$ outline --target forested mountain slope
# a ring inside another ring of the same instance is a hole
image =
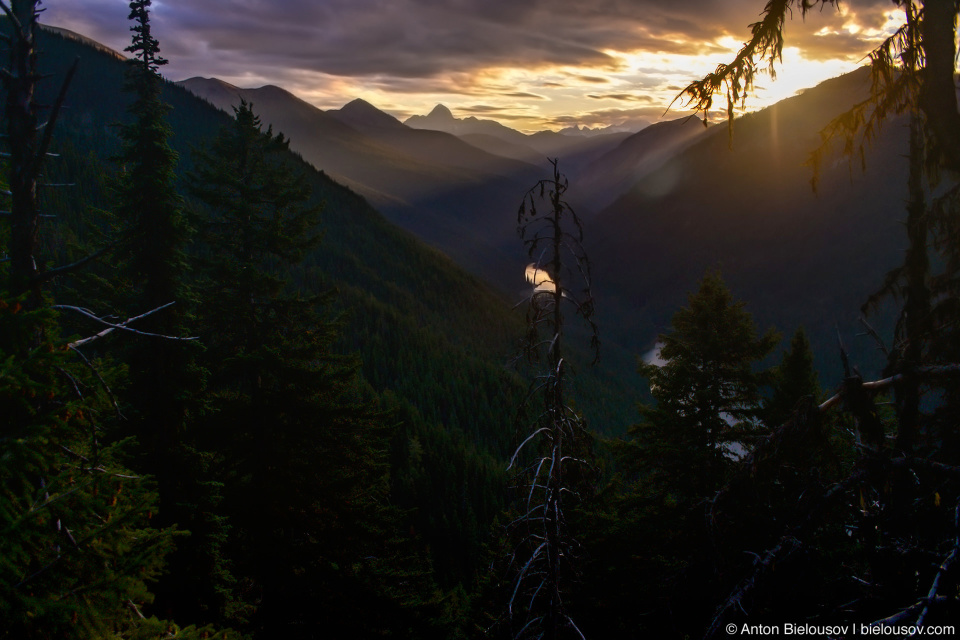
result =
[[[639,179],[653,171],[705,133],[706,130],[699,119],[686,117],[656,123],[627,138],[610,151],[588,163],[576,178],[576,201],[580,209],[588,214],[601,211],[630,189]]]
[[[292,275],[304,292],[337,291],[334,307],[342,312],[342,352],[359,354],[364,378],[378,394],[396,427],[391,452],[391,480],[396,504],[409,510],[412,529],[430,546],[438,577],[445,586],[472,579],[491,520],[504,503],[504,458],[513,445],[515,413],[525,393],[526,380],[508,366],[523,332],[522,318],[510,310],[511,301],[434,249],[387,221],[362,198],[291,154],[289,160],[311,185],[313,202],[321,205],[321,244]],[[112,53],[63,34],[43,33],[42,68],[61,77],[74,56],[81,60],[54,137],[58,159],[50,164],[50,180],[76,185],[43,193],[49,207],[60,212],[56,228],[46,235],[52,251],[67,261],[81,255],[72,247],[97,237],[85,220],[91,212],[112,206],[111,181],[118,169],[109,159],[119,151],[118,123],[126,120],[125,107],[130,98],[122,92],[124,64]],[[181,178],[193,169],[195,148],[204,146],[231,118],[172,82],[164,85],[164,98],[171,106],[172,144],[180,156],[178,170]],[[578,404],[597,427],[619,429],[631,418],[633,399],[620,380],[601,381],[586,370],[581,382],[586,390]],[[93,270],[109,280],[112,265],[99,265]],[[490,213],[512,220],[514,206]],[[56,89],[49,83],[42,88],[50,92]],[[39,97],[52,103],[51,94]]]
[[[629,328],[619,335],[637,350],[648,347],[704,271],[718,266],[735,294],[746,301],[762,327],[773,325],[788,335],[800,324],[808,329],[825,382],[839,377],[835,326],[838,322],[847,343],[853,343],[861,304],[880,286],[878,276],[899,263],[906,240],[900,221],[904,219],[906,130],[896,122],[887,125],[873,144],[865,149],[865,173],[858,162],[831,155],[822,170],[816,194],[811,188],[812,169],[804,164],[820,143],[819,131],[866,92],[869,74],[863,68],[735,121],[731,141],[726,126],[719,126],[638,182],[592,221],[590,227],[601,305],[610,326]],[[873,361],[875,345],[864,341],[852,344],[857,359]]]
[[[338,111],[325,112],[274,86],[243,90],[215,79],[193,78],[181,83],[189,90],[227,112],[242,98],[253,104],[264,121],[291,138],[291,147],[313,165],[370,199],[388,219],[445,252],[465,268],[503,290],[509,290],[511,276],[516,278],[524,266],[515,239],[515,226],[509,215],[500,215],[515,208],[518,197],[538,175],[537,169],[531,165],[489,153],[466,143],[449,133],[413,129],[398,122],[396,127],[371,126],[370,105],[365,116],[358,117],[359,104],[348,105],[345,116]]]

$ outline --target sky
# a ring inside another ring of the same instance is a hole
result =
[[[173,81],[196,76],[216,77],[244,88],[276,84],[321,108],[334,109],[358,97],[401,119],[429,112],[438,102],[447,105],[457,117],[491,118],[523,131],[650,122],[686,114],[679,106],[663,114],[684,87],[730,59],[749,36],[749,24],[758,20],[766,0],[154,0],[151,17],[152,30],[169,62],[161,71]],[[797,11],[786,26],[784,60],[775,82],[762,77],[747,107],[760,108],[863,64],[866,54],[902,23],[902,16],[890,0],[848,0],[811,9],[803,19]],[[128,0],[46,0],[43,22],[77,31],[119,51],[129,45]]]

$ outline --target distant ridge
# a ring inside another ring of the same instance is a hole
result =
[[[382,111],[363,99],[358,98],[348,103],[339,109],[326,112],[341,121],[362,131],[383,129],[384,130],[401,130],[409,128],[393,116]]]
[[[444,131],[411,129],[363,100],[350,102],[339,110],[324,111],[277,87],[243,89],[215,79],[192,78],[179,84],[225,111],[236,105],[241,97],[251,103],[262,121],[291,139],[291,148],[319,169],[371,200],[390,220],[447,253],[467,269],[501,287],[522,270],[511,262],[522,262],[522,250],[516,241],[513,215],[517,199],[541,173],[537,167],[479,149]]]
[[[127,60],[127,56],[88,37],[65,28],[42,24],[40,24],[41,29],[61,36],[62,37],[80,42],[88,46],[104,53],[110,54],[120,60]]]
[[[522,145],[527,144],[528,136],[493,120],[479,119],[472,116],[462,119],[455,118],[449,108],[442,104],[437,104],[429,114],[411,116],[404,122],[407,126],[418,129],[431,129],[451,133],[455,135],[478,134],[492,135],[512,143]]]
[[[869,94],[869,69],[862,68],[735,120],[731,145],[725,123],[693,136],[656,168],[640,175],[621,196],[590,221],[595,294],[604,299],[613,334],[638,353],[648,349],[707,269],[719,268],[735,296],[744,300],[760,327],[773,325],[787,336],[803,325],[820,360],[816,363],[827,385],[843,377],[836,349],[837,327],[863,367],[878,364],[874,343],[852,339],[863,330],[857,323],[861,305],[882,283],[884,273],[901,262],[906,239],[902,224],[906,194],[906,129],[891,121],[865,151],[866,171],[848,167],[845,159],[834,156],[821,175],[817,193],[810,188],[811,168],[803,165],[822,140],[819,132],[833,119]],[[883,336],[889,328],[890,318],[879,314],[870,320]],[[616,161],[596,168],[619,180],[614,171]],[[694,133],[699,123],[680,121],[674,125]],[[634,153],[624,147],[625,157]]]
[[[493,120],[481,119],[471,116],[461,119],[456,118],[445,105],[438,104],[427,116],[413,115],[404,122],[407,126],[417,129],[429,129],[454,134],[490,152],[541,164],[545,158],[561,158],[565,172],[572,174],[599,154],[605,153],[629,136],[631,132],[617,131],[591,131],[591,135],[585,135],[578,129],[578,134],[572,135],[550,131],[542,131],[528,135]],[[506,142],[509,146],[497,145],[490,137]],[[525,150],[532,150],[532,155]]]

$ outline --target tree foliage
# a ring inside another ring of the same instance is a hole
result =
[[[781,363],[771,371],[768,396],[763,400],[761,414],[763,423],[771,427],[778,426],[790,418],[801,399],[809,397],[815,400],[820,394],[816,371],[813,362],[813,355],[805,330],[801,327],[795,332],[788,349],[783,355]]]
[[[3,71],[8,100],[19,101],[16,107],[7,106],[9,159],[4,183],[19,185],[13,191],[13,233],[0,233],[6,254],[29,257],[29,269],[14,261],[0,263],[0,429],[0,634],[9,638],[100,637],[157,637],[163,632],[180,632],[175,625],[144,616],[141,610],[153,600],[147,584],[158,577],[172,543],[174,528],[153,529],[148,525],[157,501],[150,481],[125,467],[129,442],[109,438],[103,424],[119,409],[111,387],[118,371],[84,355],[81,348],[100,336],[69,340],[62,335],[57,309],[80,309],[70,305],[55,305],[43,284],[80,264],[42,271],[40,214],[36,197],[37,182],[68,80],[64,85],[41,140],[24,129],[25,124],[36,123],[40,107],[32,100],[37,81],[35,40],[39,2],[20,1],[1,6],[9,19],[11,62]],[[197,637],[196,629],[185,630],[181,637]]]
[[[792,517],[774,508],[758,527],[778,531],[765,542],[755,541],[764,548],[715,612],[706,637],[718,637],[725,622],[742,617],[828,609],[840,602],[849,621],[869,620],[873,626],[946,620],[956,610],[956,599],[944,596],[944,587],[956,579],[957,532],[956,505],[955,393],[957,308],[954,302],[957,278],[956,174],[960,171],[960,124],[955,83],[958,6],[954,1],[895,2],[904,12],[905,24],[870,54],[873,82],[870,97],[833,121],[823,132],[824,146],[812,155],[815,173],[836,140],[845,153],[863,158],[863,148],[893,116],[904,115],[911,120],[906,231],[909,247],[902,266],[890,272],[865,310],[884,297],[895,296],[903,305],[891,348],[868,324],[867,330],[889,357],[884,379],[866,384],[840,346],[846,376],[837,394],[818,406],[806,401],[747,458],[746,464],[710,503],[709,520],[713,534],[719,537],[746,497],[771,496],[764,483],[778,481],[802,508]],[[769,1],[762,21],[751,26],[752,36],[733,61],[691,85],[683,92],[699,110],[710,108],[715,91],[727,86],[729,116],[732,122],[735,98],[742,104],[759,62],[766,61],[773,70],[783,48],[783,18],[796,5],[804,12],[824,2]],[[857,586],[823,566],[821,577],[828,586],[821,595],[789,603],[776,600],[786,567],[809,563],[815,552],[832,553],[850,564]],[[894,396],[894,415],[887,414],[875,403],[874,394],[890,390]],[[785,482],[779,467],[810,468],[805,480]],[[842,403],[847,419],[828,424],[826,412]]]
[[[769,354],[780,338],[771,330],[761,336],[742,302],[735,301],[718,273],[708,273],[701,281],[697,292],[689,296],[688,305],[675,313],[671,321],[671,331],[659,336],[659,356],[665,361],[662,365],[641,363],[641,373],[649,378],[651,393],[657,405],[641,407],[642,422],[632,429],[644,448],[643,463],[650,469],[661,469],[670,482],[686,487],[681,493],[700,496],[717,487],[730,463],[731,447],[744,447],[754,437],[760,405],[762,376],[755,370],[756,364]]]
[[[190,178],[191,191],[207,208],[207,222],[200,232],[205,304],[200,314],[210,370],[212,438],[219,442],[219,475],[225,480],[224,505],[233,526],[229,550],[254,605],[250,627],[265,638],[281,632],[291,637],[315,637],[316,633],[350,629],[384,630],[397,627],[432,595],[401,587],[430,581],[416,554],[397,535],[398,514],[388,506],[387,458],[388,434],[384,418],[370,405],[374,399],[357,375],[358,360],[334,354],[332,346],[340,334],[337,323],[321,314],[328,295],[301,296],[291,280],[304,256],[320,240],[316,230],[320,209],[309,204],[309,190],[297,174],[290,171],[286,139],[263,128],[250,103],[240,102],[232,125],[221,131],[208,151],[198,151],[197,170]]]

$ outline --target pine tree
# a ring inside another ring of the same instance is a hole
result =
[[[236,559],[238,575],[257,604],[251,627],[260,637],[312,637],[349,630],[360,635],[402,624],[410,593],[398,588],[398,583],[420,584],[424,575],[400,557],[394,518],[387,506],[386,431],[357,375],[357,360],[333,353],[339,327],[320,312],[329,295],[301,295],[291,281],[306,251],[315,247],[320,239],[315,229],[320,210],[309,202],[310,191],[290,167],[286,139],[263,128],[251,105],[241,101],[232,124],[220,132],[208,151],[198,151],[196,173],[190,177],[191,192],[207,206],[207,220],[201,233],[206,287],[201,315],[211,372],[210,387],[222,456],[219,463],[225,482],[225,507],[233,527],[230,551]]]
[[[228,533],[227,524],[218,512],[220,484],[211,477],[210,453],[196,447],[196,431],[202,431],[204,371],[195,363],[200,346],[184,341],[171,342],[138,337],[126,342],[124,358],[129,365],[130,383],[125,397],[129,405],[126,413],[136,428],[142,467],[158,479],[159,508],[155,523],[160,528],[176,524],[191,535],[178,541],[178,548],[169,559],[169,568],[156,590],[158,611],[190,622],[228,624],[238,621],[229,614],[233,578],[221,553],[222,541]],[[121,280],[115,288],[115,300],[138,311],[164,309],[140,322],[137,328],[161,335],[184,336],[193,330],[195,297],[188,283],[190,268],[185,252],[192,233],[184,212],[184,203],[176,187],[177,154],[170,146],[169,106],[162,100],[163,79],[158,70],[167,63],[152,32],[150,20],[151,0],[136,0],[129,3],[132,39],[124,89],[133,98],[128,108],[129,121],[121,127],[120,176],[116,185],[116,213],[121,222],[119,249]]]
[[[641,406],[641,422],[630,430],[643,450],[641,467],[658,470],[664,480],[688,497],[705,495],[719,486],[729,463],[730,446],[744,446],[755,433],[762,377],[754,369],[756,363],[770,353],[779,338],[772,330],[759,337],[752,318],[742,303],[735,301],[718,273],[708,273],[701,281],[697,292],[688,297],[688,306],[677,311],[671,321],[671,332],[659,336],[660,357],[666,361],[664,365],[642,364],[639,370],[648,378],[656,406]]]
[[[70,341],[61,335],[57,310],[43,284],[68,267],[40,271],[46,257],[39,254],[41,233],[36,188],[60,104],[69,82],[65,82],[41,140],[35,134],[39,108],[32,100],[39,76],[35,43],[39,1],[14,1],[10,9],[1,4],[9,19],[10,64],[2,73],[10,99],[6,108],[10,164],[2,181],[12,191],[13,230],[0,232],[4,253],[17,259],[0,262],[0,540],[0,638],[51,638],[154,637],[176,626],[144,617],[139,610],[152,599],[145,583],[158,577],[173,531],[150,529],[148,521],[156,499],[148,480],[124,467],[124,442],[105,442],[102,421],[116,408],[110,386],[115,372],[87,359],[79,350],[92,339]]]
[[[135,97],[128,110],[133,120],[122,127],[123,150],[120,157],[123,172],[118,209],[129,218],[125,248],[133,280],[143,289],[142,304],[151,309],[184,298],[183,282],[187,267],[183,251],[188,235],[188,228],[182,211],[183,203],[175,188],[177,155],[169,145],[171,130],[165,118],[170,106],[162,101],[161,92],[163,81],[158,69],[168,61],[159,56],[159,44],[152,34],[149,18],[150,0],[131,1],[129,19],[134,22],[132,44],[125,50],[132,53],[125,89]],[[176,315],[164,314],[166,329],[176,329]]]
[[[691,603],[710,601],[716,588],[715,541],[707,535],[703,505],[723,483],[735,465],[734,457],[748,447],[759,430],[758,416],[764,374],[755,370],[759,361],[772,351],[778,338],[772,330],[760,336],[751,316],[732,295],[717,272],[708,272],[688,298],[688,304],[673,315],[670,331],[657,338],[662,365],[641,364],[641,372],[649,378],[654,404],[640,405],[641,419],[622,440],[612,443],[618,473],[596,504],[589,505],[581,519],[591,528],[585,544],[592,560],[585,576],[593,597],[584,630],[600,637],[633,634],[655,637],[696,636],[705,613]],[[637,581],[637,575],[657,578]]]
[[[161,99],[162,79],[157,69],[167,61],[159,56],[159,44],[152,35],[149,19],[150,0],[138,0],[130,3],[133,38],[125,88],[134,98],[128,110],[132,120],[121,128],[123,147],[119,158],[122,173],[117,186],[117,210],[124,226],[119,252],[127,280],[120,285],[120,297],[127,296],[127,304],[139,311],[157,309],[173,303],[171,307],[151,316],[141,326],[144,330],[165,335],[183,335],[188,294],[184,282],[188,267],[183,252],[189,231],[182,210],[183,202],[175,187],[176,154],[169,145],[170,129],[165,119],[169,108]],[[184,422],[186,387],[192,380],[186,345],[163,344],[153,340],[137,340],[130,349],[130,393],[139,426],[140,443],[149,453],[153,472],[158,477],[162,520],[172,522],[175,501],[172,486],[176,463],[175,453]]]
[[[765,424],[770,427],[779,426],[790,417],[801,398],[809,396],[816,399],[819,394],[819,388],[816,371],[813,364],[813,355],[805,330],[801,327],[797,330],[792,339],[788,351],[784,353],[781,364],[771,372],[770,395],[763,403],[762,417]]]

